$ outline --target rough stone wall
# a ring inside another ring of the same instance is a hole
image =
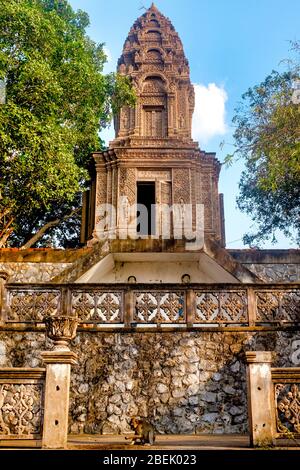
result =
[[[0,263],[0,271],[6,271],[9,275],[9,282],[18,283],[45,283],[50,282],[53,280],[57,281],[60,275],[67,269],[71,272],[73,272],[74,263],[42,263],[19,262],[7,262],[3,263]],[[261,279],[266,282],[300,282],[300,264],[274,264],[268,263],[254,264],[242,263],[245,267],[255,274]]]
[[[79,332],[71,348],[79,355],[79,365],[72,367],[70,411],[70,429],[72,433],[116,433],[129,431],[128,421],[132,415],[148,417],[160,433],[247,433],[247,409],[245,369],[243,354],[245,350],[275,350],[277,354],[276,366],[295,366],[295,359],[300,360],[300,355],[297,351],[300,347],[300,333],[284,332],[192,332],[170,333],[87,333]],[[49,348],[50,343],[46,343],[44,333],[20,333],[0,332],[0,366],[29,367],[41,367],[40,351]]]
[[[38,283],[42,282],[46,283],[49,282],[67,268],[73,264],[71,263],[29,263],[24,262],[20,263],[16,262],[9,262],[5,263],[0,263],[0,271],[6,271],[9,275],[9,282],[16,283]]]
[[[244,264],[245,267],[261,278],[264,282],[300,282],[300,264],[274,264],[268,263],[256,264]]]

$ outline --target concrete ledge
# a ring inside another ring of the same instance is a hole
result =
[[[234,258],[241,263],[248,264],[300,264],[300,249],[270,249],[266,250],[244,249],[228,249],[229,254]]]

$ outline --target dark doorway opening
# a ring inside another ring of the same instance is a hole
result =
[[[155,182],[137,182],[137,204],[145,206],[145,210],[140,210],[138,206],[137,215],[138,220],[137,227],[137,233],[143,236],[155,235],[156,231],[155,210]]]

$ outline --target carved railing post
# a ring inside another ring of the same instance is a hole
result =
[[[196,304],[195,294],[194,290],[190,289],[188,289],[186,293],[186,320],[187,326],[188,326],[192,327],[195,320],[195,316]]]
[[[76,363],[76,354],[70,351],[69,344],[71,340],[75,338],[78,321],[73,317],[54,317],[45,318],[46,330],[47,336],[54,341],[54,349],[51,351],[46,351],[41,354],[43,360],[46,365],[45,407],[44,414],[44,423],[42,444],[44,448],[51,448],[53,449],[66,448],[67,444],[68,428],[69,399],[70,381],[71,365]]]
[[[255,326],[256,320],[256,297],[255,292],[253,288],[249,287],[247,290],[248,298],[248,318],[249,326]]]
[[[71,290],[67,287],[63,287],[61,290],[61,312],[65,312],[63,313],[67,316],[71,316],[72,314],[72,295]]]
[[[6,298],[6,288],[5,286],[9,276],[7,272],[5,271],[0,271],[0,324],[5,322],[6,318],[7,296]]]
[[[275,442],[275,422],[274,420],[275,412],[271,368],[271,363],[274,358],[274,352],[256,351],[246,352],[247,372],[248,409],[250,437],[250,445],[259,447],[273,445]]]
[[[125,300],[124,305],[124,326],[127,327],[131,327],[131,323],[133,322],[134,314],[134,302],[135,298],[134,291],[130,290],[125,292],[124,296]]]

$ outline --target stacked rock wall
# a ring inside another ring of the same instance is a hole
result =
[[[273,350],[277,353],[276,366],[294,366],[300,364],[300,332],[278,332],[197,332],[163,333],[97,333],[79,332],[72,345],[72,350],[78,354],[79,364],[72,367],[70,410],[70,431],[75,434],[82,433],[114,433],[129,432],[128,421],[132,415],[146,417],[151,420],[159,433],[246,433],[248,428],[245,367],[243,355],[246,350]],[[48,349],[50,345],[46,343],[44,334],[35,332],[0,332],[0,366],[35,367],[41,366],[40,351]]]

